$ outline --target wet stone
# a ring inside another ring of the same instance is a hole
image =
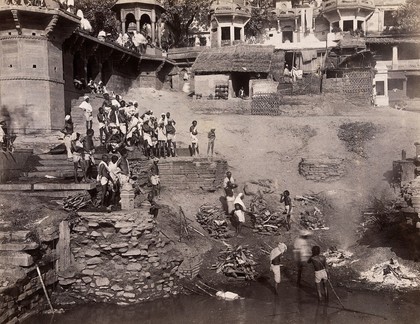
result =
[[[114,243],[110,245],[112,247],[110,248],[117,249],[128,247],[128,244],[126,243]]]
[[[124,289],[118,285],[114,285],[110,288],[114,291],[121,291]]]
[[[100,277],[95,280],[96,285],[101,287],[102,286],[108,286],[110,283],[109,279],[105,277]]]
[[[130,293],[126,292],[122,295],[126,298],[135,298],[136,295],[134,293]]]
[[[124,252],[123,256],[137,256],[141,255],[141,250],[137,249],[132,249],[128,250],[125,254]]]
[[[142,265],[138,263],[133,263],[128,265],[127,266],[127,271],[138,271],[142,270]]]
[[[87,249],[89,250],[85,251],[85,256],[92,257],[99,256],[101,254],[98,250],[92,249]]]
[[[123,227],[125,228],[121,228],[119,232],[122,234],[127,234],[131,232],[132,230],[132,228],[130,227]]]
[[[82,281],[87,284],[88,283],[92,282],[92,278],[90,277],[82,277]]]
[[[98,257],[95,257],[91,258],[86,261],[88,265],[94,265],[102,263],[102,259]]]

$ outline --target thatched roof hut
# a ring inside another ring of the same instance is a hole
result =
[[[224,73],[235,72],[262,73],[270,73],[274,52],[274,46],[252,45],[237,45],[218,48],[210,48],[200,53],[192,67],[193,71],[198,74]]]

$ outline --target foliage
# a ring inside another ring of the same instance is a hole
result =
[[[265,28],[272,27],[273,22],[275,15],[271,12],[273,12],[273,0],[251,0],[250,3],[252,7],[251,14],[251,19],[245,27],[245,33],[247,37],[253,37],[257,39],[257,40],[261,38],[265,33]]]
[[[112,6],[116,3],[116,0],[75,0],[75,6],[76,10],[81,9],[83,13],[85,18],[91,23],[93,30],[92,34],[96,35],[102,30],[112,34],[114,37],[120,29],[120,24],[117,19],[115,13],[111,10]]]
[[[205,0],[164,0],[164,6],[166,10],[162,17],[166,25],[166,31],[162,37],[163,47],[182,47],[189,46],[188,37],[193,27],[198,29],[207,29],[209,24],[209,16],[210,6],[213,1]]]
[[[420,32],[420,0],[407,0],[407,2],[403,5],[394,13],[394,17],[397,23],[397,29],[403,32]]]

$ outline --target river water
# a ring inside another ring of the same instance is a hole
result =
[[[242,324],[255,323],[337,323],[341,324],[352,323],[402,323],[407,324],[420,323],[420,294],[416,293],[400,295],[381,292],[367,291],[351,291],[343,289],[335,289],[346,309],[342,309],[336,298],[330,290],[330,300],[328,304],[318,304],[315,289],[311,284],[307,283],[299,289],[287,282],[283,283],[278,296],[275,296],[269,283],[246,283],[240,289],[240,293],[243,299],[232,301],[224,301],[208,296],[179,296],[136,305],[123,306],[100,304],[87,304],[80,306],[76,306],[62,314],[52,315],[39,315],[31,318],[23,323],[49,324],[53,323],[62,324],[70,324],[80,323],[86,324],[145,323],[238,323]]]

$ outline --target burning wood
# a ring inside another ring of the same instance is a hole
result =
[[[373,266],[370,270],[361,273],[360,275],[361,279],[364,279],[372,283],[376,283],[382,286],[387,286],[397,288],[403,288],[418,287],[418,281],[417,274],[413,273],[406,267],[402,265],[399,265],[398,261],[391,259],[390,260]]]
[[[211,237],[218,239],[223,238],[228,238],[232,236],[229,234],[228,227],[225,214],[223,210],[218,207],[206,204],[205,204],[200,207],[196,217],[197,220],[204,229],[208,232]]]
[[[254,268],[257,263],[253,260],[253,256],[248,248],[241,245],[234,247],[230,245],[225,243],[227,247],[219,253],[218,262],[212,266],[212,269],[216,269],[216,272],[225,274],[226,276],[230,276],[234,277],[238,279],[249,280],[254,280],[257,273]]]
[[[339,249],[333,247],[324,253],[324,255],[327,260],[327,264],[332,267],[338,267],[343,266],[349,263],[350,260],[353,255],[351,252]]]

